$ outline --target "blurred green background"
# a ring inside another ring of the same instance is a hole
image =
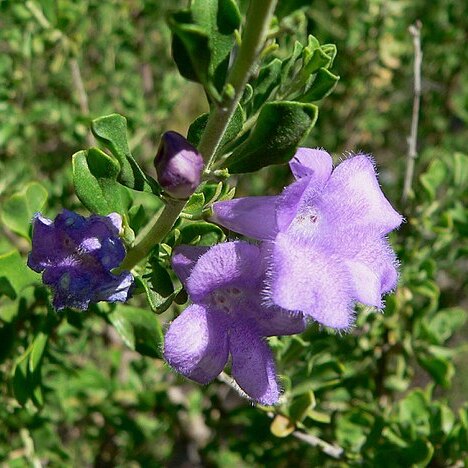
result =
[[[280,0],[278,10],[285,33],[282,44],[292,44],[295,36],[315,35],[321,43],[335,43],[339,51],[332,71],[342,77],[334,92],[321,103],[318,122],[308,138],[307,145],[324,147],[338,159],[343,153],[362,151],[375,155],[384,192],[408,221],[392,238],[402,263],[402,282],[396,294],[388,298],[385,316],[362,310],[354,333],[341,337],[312,327],[301,337],[272,340],[288,399],[271,426],[271,415],[253,407],[220,381],[203,388],[177,377],[160,361],[141,356],[125,348],[117,334],[96,315],[70,313],[53,338],[42,372],[44,406],[18,405],[7,385],[0,386],[0,461],[7,466],[353,466],[463,466],[468,451],[466,396],[468,389],[465,311],[467,214],[466,203],[468,115],[467,34],[468,4],[461,0],[314,0]],[[130,146],[135,157],[150,173],[160,134],[171,129],[185,134],[191,121],[208,108],[201,88],[180,78],[170,56],[170,33],[165,21],[168,11],[186,5],[180,0],[45,0],[0,1],[0,203],[32,181],[40,181],[49,191],[48,207],[51,213],[80,207],[72,187],[71,154],[93,143],[88,124],[92,118],[116,112],[128,118]],[[401,202],[413,102],[413,43],[407,28],[417,20],[422,21],[422,95],[414,192],[406,203]],[[9,321],[7,297],[0,297],[0,381],[10,375],[14,361],[24,350],[37,317],[31,314]],[[289,181],[287,167],[274,167],[239,179],[238,195],[277,194]],[[336,461],[323,450],[289,434],[295,428],[344,447],[346,456]],[[25,255],[29,245],[0,223],[0,255],[16,247]],[[172,317],[171,310],[162,316],[165,322]]]

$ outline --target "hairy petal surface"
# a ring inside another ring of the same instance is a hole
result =
[[[401,215],[395,211],[382,192],[378,182],[373,161],[368,155],[357,155],[344,161],[336,167],[321,196],[321,205],[323,210],[327,212],[327,219],[334,227],[359,226],[370,229],[377,232],[381,235],[385,235],[400,226],[402,219]]]
[[[304,148],[304,147],[299,148],[294,156],[289,163],[290,168],[296,180],[306,177],[318,187],[323,186],[327,181],[332,171],[333,164],[332,159],[328,152],[320,149]]]
[[[229,242],[216,245],[209,249],[205,254],[200,257],[187,281],[187,291],[194,302],[201,301],[212,292],[217,289],[228,286],[235,286],[244,289],[257,289],[261,281],[262,269],[261,270],[262,261],[259,247],[244,242]]]
[[[228,336],[226,328],[226,318],[218,312],[195,304],[190,306],[178,317],[172,322],[165,336],[164,357],[171,367],[183,375],[201,384],[205,384],[211,381],[223,370],[228,358]]]
[[[187,282],[188,278],[191,274],[194,267],[199,258],[208,251],[211,247],[182,245],[175,248],[171,263],[174,271],[185,286]]]
[[[349,273],[345,265],[338,258],[328,255],[317,248],[312,247],[293,237],[285,234],[278,234],[273,252],[270,287],[270,293],[272,301],[279,306],[292,311],[302,311],[306,317],[312,318],[323,325],[339,329],[346,329],[350,327],[353,321],[352,297],[353,287]]]
[[[272,405],[278,402],[280,391],[276,378],[275,364],[272,353],[267,344],[255,329],[255,324],[241,323],[238,322],[230,331],[229,338],[229,345],[232,356],[232,375],[241,388],[254,400],[265,405]]]

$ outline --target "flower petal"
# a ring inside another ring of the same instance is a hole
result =
[[[177,247],[174,251],[172,259],[172,267],[174,271],[184,285],[186,285],[187,280],[191,273],[195,265],[199,258],[209,250],[209,247],[201,246],[194,246],[182,245]]]
[[[251,326],[247,323],[238,323],[231,328],[229,336],[229,346],[232,357],[232,375],[241,388],[254,400],[265,405],[272,405],[278,402],[280,392],[276,377],[275,365],[272,353],[267,344],[259,335],[255,333],[255,326]]]
[[[310,182],[308,178],[302,178],[285,188],[279,197],[276,203],[276,220],[279,232],[282,232],[286,230],[296,216],[300,202],[304,193]]]
[[[279,234],[276,240],[272,258],[270,293],[272,301],[279,306],[292,311],[300,311],[323,325],[339,329],[348,329],[353,321],[352,296],[353,288],[348,270],[336,257],[330,256],[323,252],[288,235]]]
[[[378,182],[373,161],[368,155],[357,155],[344,161],[336,167],[322,194],[321,199],[322,210],[326,211],[328,215],[328,221],[341,226],[358,226],[368,227],[383,235],[400,226],[403,217],[395,211],[383,194]]]
[[[290,168],[296,180],[306,177],[313,179],[316,185],[324,185],[330,176],[333,166],[332,159],[328,152],[318,149],[300,147],[289,163]]]
[[[68,307],[83,310],[87,309],[92,295],[94,279],[92,274],[76,265],[71,264],[63,266],[46,268],[43,274],[43,280],[44,284],[51,286],[54,294],[53,301],[53,306],[58,310]]]
[[[28,266],[36,272],[42,272],[49,264],[53,263],[58,259],[63,257],[64,253],[60,248],[60,244],[58,241],[57,234],[53,224],[53,221],[47,218],[43,217],[40,213],[36,213],[33,218],[32,223],[32,250],[29,254],[28,259]]]
[[[359,302],[378,307],[382,307],[382,295],[394,289],[397,283],[398,277],[398,263],[395,255],[387,240],[368,236],[363,240],[359,241],[359,236],[355,234],[356,243],[349,245],[345,252],[340,253],[343,257],[351,275],[354,289],[354,296]],[[355,250],[353,253],[353,245]]]
[[[169,365],[184,376],[202,384],[206,384],[212,380],[223,370],[228,358],[228,337],[226,329],[226,316],[198,305],[191,305],[183,313],[172,322],[165,336],[164,356]]]
[[[212,221],[240,234],[256,239],[263,240],[273,239],[278,231],[276,223],[276,208],[277,196],[257,196],[255,197],[247,197],[224,201],[214,203]]]
[[[301,333],[305,330],[307,323],[302,313],[292,312],[273,305],[268,307],[266,306],[257,309],[253,314],[255,320],[261,336],[276,336],[289,335]]]
[[[238,241],[219,244],[212,247],[204,254],[200,257],[187,281],[187,291],[194,302],[199,302],[216,289],[228,286],[236,286],[245,289],[256,289],[261,281],[263,272],[261,266],[263,265],[260,250],[257,246],[249,244],[246,242]]]
[[[131,273],[127,271],[125,271],[118,275],[106,272],[105,281],[100,281],[100,284],[97,284],[92,298],[92,302],[106,301],[109,302],[125,302],[129,299],[131,288],[133,284],[133,277]]]

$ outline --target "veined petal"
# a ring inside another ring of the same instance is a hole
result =
[[[169,365],[183,375],[201,384],[205,384],[211,381],[223,370],[228,358],[228,338],[226,326],[226,317],[215,311],[207,309],[199,305],[191,305],[183,313],[172,322],[165,336],[164,356]]]
[[[401,224],[403,217],[396,212],[385,197],[380,188],[372,159],[365,155],[357,155],[344,161],[336,167],[323,192],[320,202],[321,210],[326,212],[328,222],[343,226],[359,226],[368,227],[384,235],[396,228]]]
[[[289,163],[290,168],[296,180],[306,177],[314,181],[315,184],[323,186],[329,178],[332,171],[333,164],[332,159],[328,152],[320,149],[316,149],[300,147]]]
[[[214,203],[213,208],[214,213],[210,220],[225,227],[233,231],[255,239],[264,240],[273,239],[278,231],[276,223],[276,203],[279,196],[258,196],[254,197],[247,197],[224,201]]]
[[[210,247],[200,246],[195,246],[181,245],[176,248],[173,255],[172,260],[172,266],[174,271],[184,285],[186,285],[187,280],[191,273],[196,263],[200,257],[208,251]]]
[[[272,405],[278,402],[280,392],[276,377],[275,365],[273,355],[267,344],[255,331],[255,327],[248,323],[240,322],[236,322],[235,326],[231,328],[229,336],[229,346],[232,357],[232,373],[233,377],[242,389],[248,395],[254,400],[265,405]]]
[[[344,264],[335,257],[327,255],[311,246],[302,242],[291,236],[284,234],[278,234],[272,256],[272,266],[270,282],[270,292],[272,301],[279,306],[292,311],[301,311],[306,316],[312,318],[323,325],[339,329],[348,329],[353,321],[353,302],[352,298],[353,288],[348,270]]]
[[[200,257],[187,281],[187,291],[194,302],[202,300],[209,294],[216,289],[228,286],[235,286],[245,289],[257,288],[263,272],[261,268],[262,264],[262,260],[259,248],[246,242],[239,241],[219,244],[212,247],[204,254]]]

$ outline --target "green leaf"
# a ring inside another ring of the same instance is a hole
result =
[[[314,393],[311,391],[307,391],[298,397],[294,399],[289,409],[289,414],[293,421],[298,422],[303,421],[308,414],[310,410],[314,408],[316,404]]]
[[[280,77],[282,65],[282,61],[276,58],[268,64],[262,67],[259,72],[258,77],[255,81],[253,88],[254,90],[254,95],[252,107],[253,112],[260,108],[262,104],[266,101],[274,89],[280,82]]]
[[[219,227],[213,224],[205,222],[191,222],[180,229],[180,235],[179,244],[194,244],[206,246],[210,246],[216,244],[224,239],[224,233]]]
[[[29,232],[33,215],[41,210],[47,199],[47,190],[40,184],[36,182],[32,182],[23,190],[14,194],[8,199],[4,203],[1,215],[2,222],[12,231],[29,240]]]
[[[110,321],[125,343],[129,348],[138,352],[143,355],[160,358],[163,340],[163,336],[160,324],[156,316],[148,310],[126,305],[118,305],[115,310],[108,315]]]
[[[432,201],[435,199],[437,190],[440,186],[446,179],[447,173],[447,169],[445,164],[441,161],[436,159],[437,160],[432,161],[428,169],[425,173],[420,176],[420,180],[421,184],[424,188]]]
[[[192,195],[185,206],[183,212],[190,215],[195,216],[201,216],[205,202],[205,197],[203,193],[197,192]]]
[[[253,130],[247,139],[233,153],[226,161],[226,166],[231,173],[253,172],[270,165],[285,163],[292,158],[301,142],[306,137],[316,121],[318,112],[317,107],[313,105],[294,102],[284,101],[280,102],[271,102],[264,105]]]
[[[38,371],[47,343],[48,339],[48,335],[40,331],[33,341],[31,352],[29,356],[29,372],[32,373]]]
[[[453,335],[457,330],[461,328],[466,321],[467,317],[467,312],[461,308],[449,308],[447,309],[439,310],[434,317],[432,317],[427,326],[427,327],[437,339],[439,344],[443,343]]]
[[[202,83],[210,96],[219,99],[225,80],[228,64],[229,55],[234,44],[234,31],[239,28],[241,17],[235,0],[193,0],[189,9],[176,12],[170,16],[168,22],[173,34],[172,54],[181,74],[188,79]]]
[[[145,175],[131,154],[127,140],[127,122],[126,118],[119,114],[113,114],[101,117],[92,121],[92,131],[95,136],[104,146],[108,148],[118,161],[119,165],[119,171],[117,180],[131,189],[159,194],[160,190],[157,183],[152,179]]]
[[[221,149],[236,137],[242,129],[245,121],[245,113],[240,104],[239,104],[229,122],[226,130],[220,143],[220,149]],[[198,146],[207,123],[209,115],[210,114],[206,113],[201,115],[191,123],[188,132],[187,138],[192,145]]]
[[[296,99],[301,102],[311,102],[320,100],[330,94],[333,90],[339,80],[339,76],[335,75],[328,70],[324,68],[320,68],[317,73],[313,81],[311,86],[306,93],[302,94],[302,95]]]
[[[15,250],[10,252],[0,255],[0,297],[3,293],[12,299],[16,299],[24,288],[36,282],[40,281],[40,275],[36,273],[27,267],[25,259],[22,258],[18,251]]]
[[[13,377],[11,382],[13,393],[16,399],[20,405],[24,405],[30,397],[31,393],[31,388],[29,384],[28,371],[28,357],[29,351],[26,351],[16,362],[13,371]]]
[[[112,157],[103,152],[97,148],[91,148],[87,150],[80,151],[74,154],[72,159],[73,169],[73,180],[77,196],[88,210],[94,213],[102,215],[106,215],[112,212],[117,212],[123,215],[126,210],[124,205],[122,193],[125,189],[117,182],[117,178],[120,171],[119,163]]]

